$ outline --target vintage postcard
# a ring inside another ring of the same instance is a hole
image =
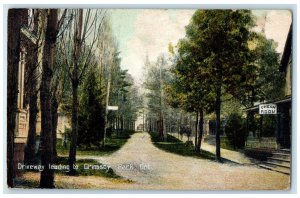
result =
[[[8,188],[29,189],[49,188],[67,189],[134,190],[290,190],[291,156],[292,122],[292,74],[293,14],[291,10],[203,9],[64,9],[10,8],[7,17],[7,184]]]

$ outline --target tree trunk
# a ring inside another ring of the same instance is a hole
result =
[[[46,168],[41,172],[40,183],[40,188],[54,188],[54,171],[48,167],[53,163],[53,146],[52,127],[51,104],[51,83],[53,72],[53,68],[55,57],[55,46],[57,33],[58,13],[57,9],[50,9],[48,14],[46,34],[45,35],[45,40],[43,56],[41,89],[40,93],[41,109],[41,126],[42,132],[41,137],[41,164]]]
[[[76,174],[76,170],[74,168],[76,161],[76,150],[77,142],[78,124],[78,83],[72,83],[72,94],[73,98],[72,111],[72,129],[71,142],[69,154],[69,162],[70,170],[69,174],[71,175],[75,175]]]
[[[53,145],[53,156],[55,160],[57,157],[57,151],[56,147],[57,141],[57,132],[58,116],[58,102],[55,94],[52,99],[51,114],[52,112],[52,129]]]
[[[51,104],[51,108],[52,124],[52,128],[53,146],[53,153],[54,161],[56,161],[57,155],[57,151],[56,147],[57,141],[57,133],[58,115],[58,105],[59,107],[58,96],[59,83],[60,79],[58,78],[56,78],[55,82],[53,85],[52,93]],[[61,87],[61,94],[63,94],[64,88],[65,87]],[[62,81],[64,81],[63,79]]]
[[[19,66],[20,44],[20,37],[21,9],[10,9],[8,12],[8,52],[7,50],[8,55],[7,78],[7,138],[7,185],[10,187],[14,187],[14,161],[13,163],[14,155],[14,135],[16,124],[17,99],[18,97],[18,80]]]
[[[38,50],[40,42],[40,40],[38,40],[34,46],[33,49],[28,52],[28,53],[32,54],[32,57],[30,57],[27,63],[29,72],[28,71],[29,100],[29,127],[27,141],[24,154],[24,163],[27,164],[33,164],[36,153],[36,128],[38,109],[37,98],[38,98],[37,94],[38,94],[37,86],[38,76]],[[38,17],[36,17],[35,20],[38,20]]]
[[[107,86],[106,101],[105,115],[104,130],[104,137],[102,143],[102,147],[106,146],[105,145],[106,137],[106,133],[108,126],[108,118],[107,120],[108,112],[108,108],[109,104],[107,103],[109,103],[110,91],[111,82],[112,64],[110,64],[109,69],[108,79]]]
[[[124,129],[124,120],[122,115],[121,117],[121,129],[122,133]]]
[[[143,108],[143,133],[145,130],[145,124],[144,111],[144,106]]]
[[[38,109],[37,104],[37,93],[35,89],[35,93],[30,93],[31,96],[30,96],[29,123],[29,127],[27,141],[25,149],[24,158],[24,163],[27,164],[32,164],[34,161],[35,156],[36,152],[36,126]]]
[[[222,65],[219,64],[217,70],[217,79],[216,96],[216,106],[215,110],[216,116],[216,158],[219,162],[221,160],[220,145],[220,129],[221,129],[220,125],[221,119],[220,120],[221,108],[221,98],[222,80]]]
[[[166,120],[164,113],[163,116],[162,123],[163,133],[163,137],[164,141],[165,141],[169,140],[167,139],[167,135]]]
[[[117,136],[119,136],[120,132],[120,115],[117,116],[117,121],[115,122],[117,122],[116,126],[117,130]]]
[[[79,9],[78,21],[77,22],[74,37],[74,45],[73,62],[74,66],[72,76],[72,125],[71,146],[70,144],[69,158],[68,163],[69,161],[70,170],[69,174],[71,175],[75,175],[76,174],[76,170],[74,168],[76,161],[76,148],[77,144],[78,122],[78,94],[79,78],[78,74],[79,66],[79,60],[82,48],[82,40],[83,18],[83,10]]]
[[[198,146],[197,148],[198,144],[198,122],[199,112],[197,112],[196,115],[195,131],[195,151],[198,152],[198,148],[197,150]]]
[[[200,113],[200,117],[199,130],[200,128],[199,132],[198,141],[197,147],[197,151],[199,154],[201,150],[201,146],[203,134],[203,128],[204,120],[203,109],[201,109],[199,113]]]

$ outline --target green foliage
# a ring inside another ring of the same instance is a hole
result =
[[[145,64],[146,72],[146,78],[144,83],[144,87],[146,91],[145,96],[146,106],[147,104],[146,116],[148,120],[155,124],[151,131],[159,131],[161,136],[168,130],[169,130],[175,126],[178,118],[178,112],[171,107],[168,103],[168,97],[169,91],[168,91],[170,80],[171,82],[172,76],[170,69],[170,65],[168,60],[165,55],[160,55],[155,62],[151,62],[147,59]],[[169,129],[166,127],[169,126]]]
[[[35,189],[39,187],[39,181],[33,180],[27,180],[22,177],[18,178],[17,179],[16,177],[15,182],[16,187],[22,188]]]
[[[167,142],[161,141],[160,136],[159,138],[158,133],[150,133],[152,142],[154,143],[154,145],[160,149],[161,149],[168,152],[173,153],[184,156],[191,156],[191,157],[207,159],[213,160],[215,155],[207,151],[201,150],[199,154],[194,151],[194,147],[192,145],[188,145],[173,136],[169,135],[168,135],[167,139],[168,138]]]
[[[84,147],[100,146],[100,142],[103,140],[104,134],[104,126],[108,126],[107,135],[108,139],[112,131],[114,123],[116,119],[122,120],[125,126],[121,128],[129,126],[124,123],[134,122],[137,117],[137,99],[138,93],[137,89],[134,85],[133,78],[127,72],[127,70],[122,70],[120,66],[121,60],[118,50],[116,41],[114,40],[108,18],[105,16],[103,23],[103,27],[98,45],[96,46],[97,50],[96,51],[92,51],[88,58],[83,52],[82,58],[87,64],[80,80],[78,95],[79,99],[78,126],[78,145]],[[69,117],[70,122],[71,121],[72,111],[72,97],[71,88],[66,90],[61,107],[62,112]],[[108,105],[119,106],[119,111],[109,111],[108,116],[107,123],[105,123],[105,112],[108,80],[111,83]],[[60,51],[61,52],[58,57],[63,60],[64,54],[63,45],[64,41],[71,45],[71,40],[61,41]],[[67,87],[71,87],[70,84],[71,79],[68,78],[69,82]],[[83,67],[85,65],[80,63],[79,68]],[[59,61],[62,65],[66,62]],[[85,60],[86,57],[90,60]],[[83,46],[84,48],[89,46]]]
[[[245,121],[239,114],[235,113],[228,116],[225,127],[225,133],[229,142],[233,147],[234,149],[239,148],[243,148],[245,144],[245,131],[246,133],[245,125]]]
[[[244,75],[243,79],[240,83],[239,89],[234,92],[234,96],[241,101],[242,104],[247,107],[253,106],[254,102],[259,101],[268,101],[277,99],[283,96],[283,92],[284,76],[280,73],[279,68],[279,55],[276,51],[276,44],[273,40],[267,39],[263,33],[257,33],[251,37],[248,43],[251,54],[252,59],[248,66],[244,68]]]
[[[199,66],[195,68],[204,75],[200,78],[202,84],[207,84],[203,87],[208,89],[210,95],[216,96],[217,86],[221,83],[223,93],[235,95],[240,92],[240,85],[246,79],[245,75],[250,73],[245,71],[252,60],[252,55],[248,45],[253,35],[250,31],[254,24],[250,11],[244,10],[199,10],[194,15],[191,22],[187,27],[187,41],[190,41],[190,51],[196,58],[195,63]],[[216,74],[221,71],[221,76]],[[182,46],[186,46],[185,42]]]
[[[264,35],[260,35],[257,39],[257,48],[255,49],[256,63],[259,67],[259,73],[256,80],[257,87],[258,97],[260,101],[266,100],[271,101],[269,100],[274,100],[284,96],[283,90],[282,88],[284,84],[284,78],[283,74],[279,70],[279,55],[276,51],[276,45],[273,40],[266,39]]]
[[[221,136],[220,138],[221,142],[220,144],[221,148],[229,150],[235,150],[236,148],[232,145],[231,141],[229,141],[228,137],[224,136]]]
[[[278,115],[263,115],[262,132],[261,137],[274,137],[275,134],[277,129],[277,120],[276,116]]]
[[[117,135],[116,132],[112,133],[112,134],[111,138],[108,138],[107,140],[104,148],[99,148],[98,146],[92,145],[89,147],[79,147],[77,150],[77,155],[80,156],[98,156],[109,155],[115,152],[121,148],[124,145],[134,132],[133,130],[124,130],[121,134]],[[69,145],[66,146],[68,147],[64,147],[59,144],[57,146],[57,151],[59,155],[67,155],[69,150]]]
[[[101,91],[94,72],[91,70],[88,75],[82,87],[82,93],[80,99],[79,111],[78,124],[78,145],[84,144],[85,145],[89,145],[93,144],[95,145],[99,145],[99,142],[103,139],[104,135],[104,112],[105,108],[102,102],[102,96]]]
[[[250,12],[246,10],[198,10],[194,15],[190,23],[186,28],[186,37],[180,40],[177,46],[178,50],[174,72],[175,78],[173,87],[177,92],[186,94],[185,100],[181,101],[189,108],[194,106],[188,98],[192,98],[205,104],[213,103],[216,95],[216,89],[217,83],[221,83],[223,93],[230,94],[239,100],[245,106],[253,105],[255,101],[269,100],[277,98],[283,94],[279,91],[283,83],[281,75],[278,68],[279,63],[279,59],[274,41],[266,39],[264,35],[250,31],[254,24],[254,19]],[[221,79],[216,74],[221,68],[222,74]],[[177,96],[173,94],[173,99]]]
[[[141,102],[139,97],[138,88],[134,85],[134,81],[133,77],[129,74],[128,75],[127,70],[121,70],[121,69],[116,72],[114,76],[116,76],[112,80],[112,90],[110,99],[110,103],[119,107],[118,111],[115,111],[109,112],[109,119],[112,120],[115,118],[121,119],[125,121],[126,123],[133,122],[137,119],[137,115],[139,107]],[[125,126],[123,126],[122,130],[123,130]]]
[[[157,60],[154,64],[149,62],[147,66],[146,64],[147,70],[146,78],[144,84],[144,85],[147,91],[146,96],[148,100],[148,109],[151,113],[159,115],[161,112],[165,107],[163,103],[164,99],[165,101],[165,96],[162,94],[164,90],[163,91],[164,87],[170,79],[170,74],[168,71],[168,66],[166,58],[162,55],[157,58]]]
[[[240,101],[237,99],[232,97],[232,95],[230,98],[226,98],[225,96],[222,98],[223,102],[222,107],[221,114],[223,118],[229,117],[231,114],[235,114],[242,115],[243,113],[243,108],[244,108]]]
[[[222,112],[223,118],[229,116],[229,122],[227,128],[229,140],[234,146],[243,147],[243,141],[233,137],[235,133],[242,133],[244,129],[233,115],[241,114],[242,105],[246,107],[251,106],[257,101],[271,100],[282,96],[281,88],[283,83],[282,77],[278,69],[279,61],[275,43],[271,40],[266,39],[265,35],[253,31],[255,22],[250,10],[197,10],[186,28],[186,36],[177,43],[177,52],[174,53],[172,74],[174,78],[167,88],[168,92],[168,103],[174,107],[183,109],[191,112],[205,110],[207,114],[215,110],[217,126],[217,151],[219,151],[219,132],[220,115]],[[244,138],[243,134],[239,137]],[[236,123],[236,129],[233,128]]]
[[[173,98],[170,103],[175,107],[180,106],[188,111],[199,111],[199,109],[204,109],[211,113],[214,108],[216,97],[216,86],[221,83],[223,92],[231,94],[239,93],[239,86],[246,73],[244,70],[251,60],[251,53],[248,47],[248,42],[251,38],[252,34],[249,30],[254,24],[250,11],[242,10],[198,10],[194,14],[190,23],[186,28],[186,37],[177,43],[178,53],[174,61],[175,63],[173,71],[175,77],[170,89],[170,98]],[[219,70],[222,70],[222,76],[216,75]]]

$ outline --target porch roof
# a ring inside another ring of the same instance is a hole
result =
[[[243,111],[247,111],[246,112],[250,111],[254,111],[259,109],[259,105],[262,104],[268,104],[270,103],[275,104],[279,104],[291,102],[291,96],[287,96],[289,97],[279,100],[273,101],[263,102],[248,108],[243,109]]]

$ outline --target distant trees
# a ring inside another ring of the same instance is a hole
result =
[[[156,127],[156,128],[159,133],[161,139],[167,141],[167,125],[166,121],[168,116],[167,114],[168,108],[166,104],[165,86],[170,79],[170,74],[169,70],[170,66],[168,65],[166,57],[164,55],[160,55],[155,63],[151,63],[147,59],[146,63],[146,78],[144,82],[144,86],[147,92],[146,93],[147,102],[148,110],[148,118],[153,117],[152,121]]]
[[[126,70],[122,70],[119,68],[113,72],[112,86],[112,90],[110,100],[110,104],[114,105],[119,107],[118,111],[110,111],[108,116],[111,124],[113,126],[117,129],[117,135],[126,129],[129,130],[134,130],[134,123],[137,118],[137,114],[139,109],[139,95],[137,87],[134,84],[134,80],[132,76]]]

